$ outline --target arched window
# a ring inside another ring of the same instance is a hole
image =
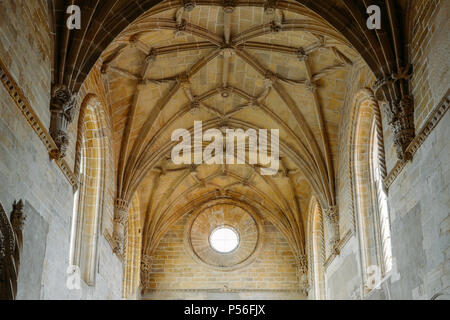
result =
[[[356,114],[354,132],[354,146],[352,159],[354,164],[353,171],[354,190],[356,227],[360,245],[360,250],[362,277],[366,293],[378,286],[380,281],[387,276],[392,268],[390,225],[387,198],[383,182],[386,172],[384,161],[384,150],[381,119],[379,108],[375,101],[368,96],[360,94],[356,104]]]
[[[375,118],[372,125],[372,144],[371,169],[372,199],[375,213],[375,217],[377,221],[376,227],[378,228],[377,237],[378,245],[380,249],[379,252],[382,270],[382,274],[385,275],[391,271],[392,267],[392,254],[391,241],[390,222],[388,208],[387,197],[383,182],[383,178],[385,174],[382,164],[384,155],[382,143],[380,140],[381,131],[376,132],[381,128],[377,128],[377,122]]]
[[[325,287],[324,268],[325,256],[324,228],[323,221],[323,216],[321,206],[315,198],[312,198],[310,205],[309,234],[310,233],[309,239],[310,247],[310,263],[312,287],[314,291],[314,298],[317,300],[321,300],[326,298]]]
[[[78,266],[81,272],[81,278],[89,285],[95,284],[95,277],[97,261],[98,256],[97,251],[98,235],[100,231],[100,219],[102,211],[103,195],[104,191],[105,159],[106,148],[105,143],[105,118],[101,105],[96,98],[88,97],[84,102],[80,112],[77,146],[76,173],[78,174],[79,185],[75,197],[72,227],[71,248],[70,257],[71,265]]]

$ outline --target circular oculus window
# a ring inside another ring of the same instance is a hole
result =
[[[222,254],[232,253],[239,245],[239,236],[237,232],[233,228],[225,226],[214,229],[209,237],[209,241],[212,248],[216,251]]]

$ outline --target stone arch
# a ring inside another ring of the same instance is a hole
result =
[[[141,208],[140,204],[139,197],[135,194],[128,210],[128,224],[126,248],[125,253],[123,283],[123,298],[128,299],[137,299],[140,282],[140,268],[141,262],[142,240]]]
[[[325,258],[324,220],[323,215],[322,208],[318,200],[313,196],[310,201],[308,212],[308,244],[309,268],[311,288],[314,299],[321,300],[326,298],[325,289],[325,272],[324,268]]]
[[[108,142],[106,115],[101,102],[95,95],[88,95],[83,101],[79,117],[76,150],[75,173],[79,182],[78,189],[75,193],[74,211],[72,225],[72,235],[71,242],[70,263],[79,267],[84,281],[89,285],[94,285],[98,254],[97,255],[98,238],[101,228],[101,218],[103,214],[103,206],[105,191],[106,160],[109,155]]]
[[[384,147],[380,109],[376,101],[373,97],[372,91],[368,89],[363,89],[356,94],[353,105],[354,111],[352,134],[351,166],[354,204],[353,227],[359,241],[360,251],[360,262],[363,286],[367,293],[372,287],[367,281],[380,277],[373,276],[376,271],[381,276],[385,275],[384,253],[383,226],[386,217],[382,217],[379,201],[380,191],[376,184],[381,184],[382,192],[385,192],[383,183],[386,173],[384,154]],[[379,176],[375,180],[375,172]]]

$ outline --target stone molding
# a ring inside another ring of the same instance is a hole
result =
[[[353,235],[353,234],[352,230],[348,230],[345,234],[337,244],[337,248],[339,251],[339,252],[344,248],[347,243],[351,238]],[[325,270],[327,269],[330,264],[335,260],[333,259],[339,255],[334,252],[327,258],[323,265]]]
[[[406,152],[412,156],[414,155],[443,117],[449,108],[450,102],[450,88],[441,101],[434,109],[429,116],[427,120],[420,131],[412,141],[406,150]],[[398,160],[385,179],[384,182],[386,190],[390,189],[389,188],[402,171],[406,165],[408,161],[406,160]]]
[[[0,61],[0,78],[5,88],[16,105],[22,113],[31,127],[42,142],[50,155],[51,155],[53,151],[58,149],[57,145],[45,127],[40,120],[38,116],[25,96],[22,90],[12,76],[7,70],[1,59]],[[70,184],[76,189],[78,186],[78,182],[76,177],[65,160],[61,159],[55,159],[55,162],[58,166]]]

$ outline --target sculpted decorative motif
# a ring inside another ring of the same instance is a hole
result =
[[[412,74],[412,69],[410,65],[400,69],[398,73],[389,75],[374,82],[373,89],[377,100],[386,101],[385,112],[393,133],[394,146],[396,150],[397,156],[400,160],[405,161],[412,159],[412,154],[406,150],[415,137],[414,122],[414,102],[413,97],[405,93],[398,95],[392,93],[398,92],[397,87],[407,88],[409,80]]]
[[[296,265],[297,267],[297,276],[299,283],[300,290],[303,295],[308,296],[309,291],[310,287],[308,276],[308,260],[306,254],[302,254],[297,257]]]
[[[118,198],[115,202],[115,213],[114,222],[115,222],[113,238],[114,242],[114,247],[113,252],[121,259],[125,259],[125,251],[127,243],[128,223],[128,213],[129,205],[128,201]]]
[[[57,149],[51,151],[51,157],[58,160],[65,157],[69,141],[69,137],[67,132],[69,124],[72,122],[76,109],[76,102],[75,95],[72,95],[70,91],[64,86],[54,86],[51,102],[51,115],[50,134],[56,143]]]
[[[14,202],[10,219],[9,220],[1,204],[0,205],[0,300],[15,300],[17,292],[17,285],[20,262],[20,254],[22,247],[22,231],[26,217],[23,213],[23,205],[22,200],[18,202]]]
[[[337,206],[330,206],[328,209],[324,210],[324,214],[328,219],[331,225],[333,232],[333,236],[330,241],[330,247],[332,248],[332,252],[337,255],[340,253],[339,246],[339,220]]]

